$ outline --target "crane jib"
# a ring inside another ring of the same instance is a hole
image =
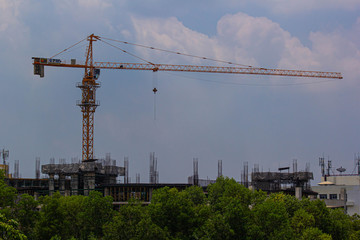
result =
[[[263,68],[247,67],[234,67],[212,66],[188,65],[157,64],[141,63],[130,63],[108,62],[95,62],[93,66],[94,68],[103,69],[113,69],[136,70],[163,71],[193,72],[217,73],[240,74],[268,75],[281,76],[305,77],[316,78],[322,78],[343,79],[341,73],[337,72],[310,71],[298,70],[274,69]],[[82,68],[86,68],[90,67],[84,64],[67,63],[59,59],[34,58],[34,65],[39,65],[61,67]]]

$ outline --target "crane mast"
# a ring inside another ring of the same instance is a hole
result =
[[[88,37],[89,43],[86,56],[85,71],[83,79],[81,83],[76,86],[81,89],[82,94],[82,98],[77,104],[81,109],[83,119],[82,120],[82,160],[85,161],[94,160],[94,151],[93,147],[94,139],[94,114],[96,109],[99,105],[99,101],[96,101],[96,91],[100,86],[100,84],[96,82],[98,74],[95,71],[93,61],[93,42],[97,41],[98,37],[93,34]]]
[[[86,59],[85,64],[78,64],[73,59],[69,64],[59,59],[33,57],[34,74],[44,78],[44,66],[79,68],[84,68],[85,72],[82,82],[77,84],[83,94],[81,100],[77,101],[77,105],[81,108],[83,118],[82,123],[82,162],[94,160],[94,114],[96,109],[99,105],[99,101],[96,100],[96,90],[101,86],[97,81],[100,73],[100,69],[112,69],[135,70],[167,71],[188,72],[226,73],[231,74],[244,74],[267,75],[281,76],[304,77],[317,78],[342,79],[341,73],[337,72],[308,71],[298,70],[270,69],[266,68],[244,67],[201,66],[197,65],[182,65],[164,64],[142,63],[99,62],[94,62],[93,57],[93,42],[101,40],[99,36],[92,34],[87,37],[88,45],[86,53]]]

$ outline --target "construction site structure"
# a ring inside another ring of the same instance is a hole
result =
[[[109,161],[100,161],[94,160],[78,163],[72,163],[68,164],[64,163],[54,164],[52,163],[43,165],[41,170],[43,174],[47,174],[49,176],[48,183],[50,194],[57,191],[64,195],[88,195],[90,190],[95,190],[100,184],[115,184],[118,176],[125,176],[125,171],[124,167],[118,167]]]
[[[136,173],[136,183],[130,183],[130,181],[122,183],[116,178],[120,175],[125,177],[128,158],[125,157],[124,167],[120,167],[116,166],[116,160],[111,159],[110,153],[106,153],[106,157],[98,160],[82,162],[72,157],[71,163],[67,163],[66,159],[60,158],[56,164],[54,158],[50,158],[50,163],[41,166],[41,173],[48,175],[44,178],[24,178],[18,177],[19,173],[13,175],[18,178],[6,178],[5,180],[8,185],[16,188],[19,194],[27,193],[36,197],[47,195],[52,195],[55,191],[59,191],[63,195],[67,196],[74,195],[88,195],[91,190],[102,192],[104,196],[110,196],[114,199],[113,203],[115,207],[125,204],[131,199],[137,199],[147,204],[151,201],[153,190],[164,187],[174,187],[181,190],[194,185],[202,187],[205,193],[208,186],[216,182],[216,180],[207,178],[203,179],[199,179],[199,171],[198,158],[193,158],[193,175],[188,178],[188,183],[160,183],[156,180],[157,170],[155,152],[150,152],[150,169],[154,178],[152,182],[146,183],[140,183],[140,174]],[[308,171],[297,171],[297,161],[293,161],[293,172],[290,172],[289,167],[279,168],[279,172],[259,172],[259,164],[255,164],[251,177],[251,181],[248,180],[248,162],[244,162],[244,168],[240,183],[246,187],[258,190],[260,189],[269,193],[280,191],[300,197],[303,196],[313,196],[317,194],[312,192],[310,186],[310,181],[313,177],[312,173]],[[218,160],[218,176],[221,172],[222,161]],[[37,164],[40,158],[35,158]],[[308,163],[306,169],[309,170]]]
[[[198,158],[193,158],[193,175],[188,177],[188,184],[192,184],[193,185],[202,187],[205,191],[210,184],[212,184],[216,182],[216,179],[212,179],[206,178],[207,179],[201,178],[199,178],[199,171]],[[218,160],[218,177],[222,177],[222,160]]]
[[[1,168],[4,172],[6,178],[10,178],[11,176],[9,172],[9,166],[7,162],[7,160],[9,157],[9,150],[2,149],[0,153],[0,156],[1,154],[3,161],[1,165],[0,163],[0,170]]]
[[[11,176],[11,174],[9,172],[9,165],[7,164],[0,164],[0,170],[1,170],[3,171],[6,178],[10,178]]]
[[[24,194],[28,194],[33,196],[37,199],[40,195],[41,196],[49,195],[49,180],[46,178],[42,179],[30,178],[13,177],[9,178],[6,178],[5,181],[9,186],[16,188],[17,192],[19,195]]]
[[[279,172],[267,172],[253,171],[251,174],[251,185],[253,189],[265,191],[269,193],[276,192],[284,192],[293,195],[300,199],[303,196],[315,196],[318,194],[312,190],[310,180],[314,180],[313,173],[311,173],[307,166],[305,171],[296,171],[290,172],[290,167],[278,168]],[[294,164],[294,170],[297,169],[297,164]]]
[[[128,180],[130,180],[129,177],[129,161],[128,157],[124,157],[124,166],[125,170],[124,175],[124,183],[127,184],[131,181]]]
[[[36,157],[36,161],[35,172],[35,177],[36,179],[40,179],[40,158],[38,157]]]
[[[246,187],[249,187],[248,172],[248,162],[244,162],[243,171],[241,174],[241,181],[240,183]]]
[[[150,160],[149,177],[149,183],[151,184],[155,184],[159,183],[159,173],[157,169],[157,157],[155,157],[155,152],[151,152],[150,155]]]
[[[14,166],[14,170],[13,177],[16,178],[20,178],[19,169],[19,160],[15,160]]]
[[[308,71],[258,68],[250,66],[242,67],[205,66],[193,65],[156,64],[137,57],[148,63],[132,63],[110,62],[94,62],[93,42],[100,41],[114,47],[115,46],[104,40],[112,40],[91,34],[86,38],[88,45],[86,52],[86,59],[84,64],[77,63],[75,59],[71,59],[69,63],[63,60],[53,58],[58,54],[53,57],[49,58],[33,57],[34,74],[44,78],[44,66],[75,68],[81,68],[85,70],[82,82],[76,86],[81,89],[82,95],[82,99],[76,103],[81,108],[82,116],[82,162],[91,161],[94,159],[94,115],[96,108],[101,104],[96,99],[96,90],[100,87],[100,83],[97,81],[100,73],[100,69],[136,70],[146,70],[155,72],[160,71],[195,72],[217,73],[238,74],[266,75],[275,76],[283,76],[304,77],[319,78],[342,79],[341,73],[335,72]],[[77,45],[85,39],[58,53],[64,52]],[[166,51],[179,55],[183,53],[178,52]],[[127,51],[117,48],[124,53],[128,53]],[[219,61],[223,63],[232,64],[231,62]],[[158,90],[155,88],[153,90],[155,94]],[[144,47],[143,45],[133,44],[137,46]],[[146,47],[150,49],[158,49],[151,47]],[[200,59],[208,59],[205,56]],[[122,43],[130,44],[127,41]],[[189,56],[189,54],[183,54]]]
[[[223,176],[222,171],[222,160],[218,160],[218,178],[222,176]]]

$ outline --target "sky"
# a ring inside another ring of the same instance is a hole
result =
[[[124,156],[129,158],[129,175],[134,183],[136,173],[140,174],[141,182],[149,182],[149,152],[156,152],[160,182],[185,183],[192,172],[193,157],[199,160],[199,178],[216,179],[218,160],[222,160],[223,175],[240,180],[243,165],[247,162],[251,171],[256,163],[262,171],[276,171],[280,167],[292,167],[293,160],[297,159],[299,170],[304,170],[307,162],[315,175],[314,186],[320,181],[319,156],[332,161],[334,170],[341,166],[347,169],[346,173],[354,172],[354,156],[360,152],[360,0],[244,0],[240,1],[230,0],[217,1],[211,0],[155,0],[151,1],[139,0],[0,0],[0,67],[1,71],[0,104],[0,146],[10,151],[10,172],[13,172],[15,160],[19,160],[21,177],[35,177],[35,159],[39,157],[42,165],[49,163],[50,158],[61,159],[71,162],[71,158],[81,159],[82,115],[76,102],[81,96],[76,84],[82,80],[84,72],[80,69],[45,67],[45,78],[33,75],[32,57],[51,57],[93,33],[100,37],[144,45],[156,48],[257,67],[287,69],[341,72],[344,78],[340,80],[328,80],[312,78],[274,77],[250,75],[151,72],[127,70],[102,70],[99,80],[101,85],[96,94],[101,104],[95,112],[94,152],[96,158],[104,158],[107,152],[122,167]],[[208,61],[111,41],[118,48],[113,48],[102,42],[94,42],[94,61],[140,62],[144,59],[153,63],[207,65],[224,66],[221,62]],[[55,57],[61,59],[76,58],[79,62],[84,61],[86,41]],[[159,90],[155,96],[152,91],[155,86]],[[121,49],[133,54],[125,54]]]

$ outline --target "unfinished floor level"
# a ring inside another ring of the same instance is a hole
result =
[[[42,173],[48,174],[49,178],[49,193],[51,194],[56,191],[58,191],[63,195],[88,195],[90,190],[94,190],[98,188],[103,184],[115,184],[117,176],[124,176],[125,172],[124,167],[119,167],[115,165],[107,165],[103,163],[93,160],[94,161],[80,162],[82,163],[60,164],[50,164],[42,165]]]

